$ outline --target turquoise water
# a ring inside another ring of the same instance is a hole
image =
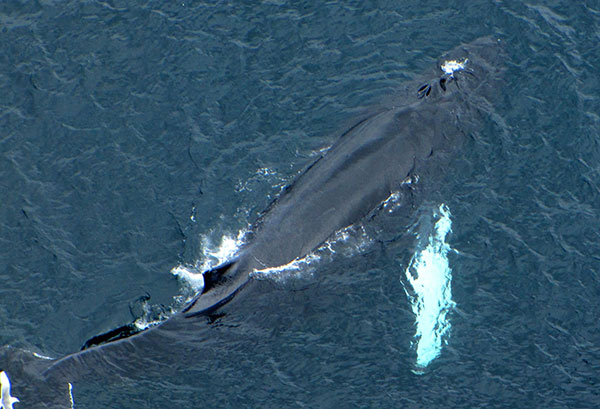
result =
[[[204,263],[208,245],[244,230],[288,183],[343,131],[360,110],[394,94],[402,85],[430,69],[444,52],[482,36],[501,37],[507,53],[505,85],[491,113],[439,177],[422,181],[421,197],[410,212],[392,212],[379,217],[310,269],[286,279],[263,278],[258,288],[240,297],[214,326],[200,320],[158,334],[146,345],[117,358],[114,372],[101,370],[73,386],[76,407],[596,407],[600,391],[600,350],[599,129],[600,4],[566,1],[510,2],[506,1],[382,2],[99,2],[3,1],[0,10],[0,344],[58,357],[77,351],[89,337],[131,321],[139,307],[136,301],[147,293],[155,309],[175,307],[190,291],[170,273],[172,267]],[[436,212],[443,203],[451,212],[452,232],[446,236],[452,295],[438,354],[424,366],[418,355],[417,328],[406,271],[435,229]],[[27,398],[26,386],[12,375],[13,395]]]

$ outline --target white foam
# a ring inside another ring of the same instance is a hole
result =
[[[330,149],[331,149],[332,145],[330,145],[319,149],[311,151],[310,156],[312,157],[326,154]]]
[[[254,175],[244,180],[240,179],[236,184],[235,189],[238,193],[245,192],[252,192],[256,187],[261,185],[265,182],[269,183],[273,187],[277,187],[281,185],[281,183],[285,183],[285,179],[280,177],[277,171],[271,168],[267,167],[261,167],[256,170]]]
[[[447,342],[447,338],[451,325],[447,317],[448,312],[454,308],[455,304],[451,296],[451,285],[452,273],[447,256],[450,248],[446,241],[446,237],[451,231],[451,214],[446,205],[441,204],[435,216],[439,217],[432,232],[430,233],[425,247],[414,254],[405,273],[406,278],[412,287],[412,292],[405,288],[406,293],[412,305],[412,309],[416,317],[416,329],[415,338],[417,356],[416,365],[418,373],[440,355],[443,343]]]
[[[144,318],[151,315],[145,313],[144,317],[138,318],[134,324],[139,328],[144,329],[157,324],[174,313],[181,306],[186,304],[205,288],[204,273],[215,267],[232,260],[237,254],[239,250],[244,243],[248,228],[239,231],[236,237],[229,235],[223,235],[220,240],[219,244],[215,245],[211,237],[212,232],[202,236],[201,242],[202,257],[192,265],[188,264],[180,264],[172,268],[170,271],[178,280],[182,284],[181,293],[173,297],[174,301],[173,305],[166,311],[160,314],[160,319],[148,320]]]
[[[217,266],[225,263],[233,259],[245,241],[245,237],[248,230],[244,229],[245,230],[240,230],[235,238],[229,235],[222,236],[220,244],[215,246],[210,239],[209,236],[203,236],[202,245],[203,258],[196,263],[198,268],[205,272]]]
[[[204,287],[204,280],[203,273],[217,266],[225,263],[233,259],[243,244],[248,229],[244,229],[239,232],[235,238],[229,235],[224,235],[218,245],[214,245],[209,235],[202,236],[202,258],[196,261],[195,265],[179,264],[171,269],[171,273],[179,279],[187,288],[191,289],[195,292],[200,292]]]
[[[338,231],[328,240],[319,247],[315,252],[318,256],[322,256],[327,253],[334,254],[340,251],[345,257],[349,257],[365,250],[372,242],[372,241],[361,224],[351,225],[343,229]]]
[[[256,174],[262,176],[266,176],[277,175],[277,172],[274,170],[270,168],[266,167],[262,167],[262,168],[257,169]]]
[[[142,331],[159,324],[173,315],[174,312],[172,307],[165,310],[161,310],[157,315],[154,310],[155,307],[152,306],[145,300],[142,306],[143,310],[143,315],[135,320],[133,323],[138,330]]]
[[[398,208],[402,206],[402,200],[401,200],[403,196],[401,192],[397,191],[391,193],[389,197],[382,203],[382,208],[388,211],[388,213],[392,213],[393,212]],[[403,186],[405,184],[410,184],[410,182],[403,182]]]
[[[319,256],[313,253],[311,253],[304,257],[295,259],[289,263],[281,266],[266,268],[258,270],[254,270],[251,274],[251,277],[260,279],[265,277],[284,279],[289,277],[291,273],[308,272],[306,267],[313,262],[319,260]]]
[[[171,269],[171,273],[195,291],[200,292],[204,287],[204,280],[203,271],[200,271],[194,267],[179,264]]]

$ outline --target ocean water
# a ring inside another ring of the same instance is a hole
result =
[[[56,358],[75,352],[88,338],[137,319],[145,306],[155,315],[177,309],[194,291],[170,271],[178,266],[193,272],[215,263],[287,184],[333,142],[360,111],[395,93],[402,85],[430,69],[444,52],[485,35],[501,39],[506,53],[506,75],[493,107],[486,107],[481,126],[437,177],[417,182],[415,203],[403,210],[391,200],[376,218],[331,241],[319,260],[300,268],[256,276],[259,285],[238,297],[215,320],[174,321],[125,355],[114,357],[112,371],[89,364],[90,374],[72,385],[75,408],[175,407],[179,408],[488,407],[593,408],[600,403],[600,83],[600,4],[595,1],[453,1],[301,2],[25,1],[3,0],[0,9],[0,345]],[[14,372],[1,366],[11,376],[13,396],[28,398],[14,407],[45,407]]]

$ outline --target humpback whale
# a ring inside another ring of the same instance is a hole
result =
[[[443,57],[438,66],[439,74],[423,84],[399,104],[378,108],[346,130],[326,154],[316,160],[291,184],[286,188],[253,225],[252,230],[253,237],[241,250],[234,260],[205,273],[205,288],[181,312],[187,317],[209,312],[226,302],[250,281],[250,273],[256,270],[279,267],[306,256],[338,231],[363,219],[428,164],[451,152],[461,145],[469,126],[461,122],[481,101],[475,96],[479,88],[486,88],[498,76],[497,51],[499,41],[486,38],[467,46],[459,47]]]
[[[501,41],[487,37],[456,48],[442,57],[423,80],[409,83],[400,93],[356,120],[325,153],[308,166],[292,183],[285,188],[252,225],[250,237],[233,260],[204,273],[205,287],[182,310],[166,321],[177,319],[181,323],[193,317],[215,313],[253,282],[253,271],[282,266],[308,255],[342,229],[362,221],[381,206],[393,193],[406,188],[406,183],[440,163],[458,149],[481,122],[481,116],[486,114],[494,97],[498,94],[502,68]],[[43,372],[43,377],[56,373],[67,373],[62,369],[70,364],[81,365],[90,351],[103,352],[118,347],[131,348],[129,340],[140,337],[161,327],[164,323],[140,332],[130,324],[90,339],[81,351],[57,360],[48,360]],[[19,382],[18,377],[13,376],[14,382]]]

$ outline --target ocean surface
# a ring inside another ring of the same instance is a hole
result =
[[[505,77],[493,106],[484,108],[480,126],[436,177],[416,181],[414,204],[395,205],[392,197],[376,217],[334,237],[318,257],[297,268],[255,274],[261,285],[238,300],[221,316],[182,323],[111,361],[114,370],[88,368],[91,374],[71,385],[75,408],[458,408],[591,408],[600,406],[600,7],[599,1],[289,1],[103,1],[3,0],[0,4],[0,347],[58,358],[77,351],[91,337],[137,319],[147,322],[176,312],[194,293],[192,275],[226,258],[267,205],[333,142],[362,110],[386,98],[433,67],[446,51],[484,36],[500,39],[506,52]],[[13,369],[0,367],[10,376],[13,396],[22,398],[15,408],[45,407]]]

